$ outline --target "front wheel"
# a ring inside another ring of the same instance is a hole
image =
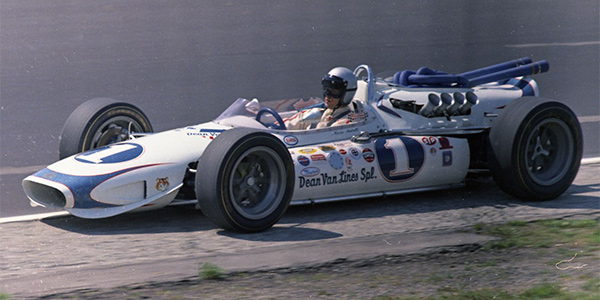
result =
[[[150,122],[146,116],[140,109],[133,105],[108,98],[94,98],[83,103],[73,111],[65,123],[61,134],[59,152],[60,159],[65,158],[78,153],[126,140],[132,132],[143,133],[153,132]]]
[[[224,132],[208,145],[198,162],[198,171],[195,182],[197,198],[201,210],[210,220],[224,229],[241,232],[257,232],[269,228],[279,220],[289,205],[292,196],[294,185],[294,168],[289,152],[283,143],[273,135],[248,129],[233,129]]]
[[[582,155],[583,144],[581,127],[574,113],[564,104],[535,97],[525,97],[516,100],[505,107],[492,128],[489,137],[489,160],[491,173],[498,186],[507,193],[525,200],[549,200],[558,197],[571,185],[578,171]]]

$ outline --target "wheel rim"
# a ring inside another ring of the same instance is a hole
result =
[[[125,116],[116,116],[105,121],[94,134],[90,145],[90,149],[96,148],[123,141],[128,139],[131,132],[139,132],[144,132],[142,125],[132,118]],[[129,132],[129,127],[132,131]]]
[[[283,161],[275,151],[266,147],[261,146],[252,148],[243,153],[235,163],[230,177],[229,190],[233,205],[235,209],[239,214],[248,219],[255,220],[263,219],[277,209],[283,199],[285,180],[286,175]]]
[[[574,137],[568,126],[564,121],[554,118],[550,118],[539,123],[531,132],[527,140],[525,164],[530,178],[536,183],[543,186],[549,186],[554,184],[561,180],[568,172],[574,156]]]

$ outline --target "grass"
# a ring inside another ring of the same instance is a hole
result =
[[[209,263],[205,263],[200,267],[199,271],[199,275],[202,279],[209,280],[221,280],[226,278],[225,271],[221,268],[213,264]]]
[[[566,300],[597,300],[600,295],[597,293],[573,292],[567,291],[562,288],[557,284],[549,283],[544,283],[532,287],[520,293],[510,293],[501,289],[483,289],[471,291],[467,291],[446,293],[435,297],[427,298],[433,300],[482,300],[486,299],[503,300],[535,300],[539,299]],[[389,296],[378,296],[370,299],[410,300],[425,299],[421,297],[399,297]]]
[[[487,234],[499,237],[501,239],[485,246],[486,250],[493,249],[524,248],[550,248],[556,246],[569,249],[576,248],[581,249],[584,255],[600,249],[600,233],[598,220],[544,220],[530,223],[522,221],[513,221],[500,225],[477,224],[474,229],[479,233]]]

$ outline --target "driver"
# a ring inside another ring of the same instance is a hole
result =
[[[348,104],[352,101],[357,87],[357,80],[353,72],[344,67],[336,67],[329,71],[322,79],[323,92],[326,108],[314,108],[306,109],[289,118],[284,120],[287,130],[296,130],[316,128],[321,128],[348,124],[353,121],[348,117],[352,110]]]

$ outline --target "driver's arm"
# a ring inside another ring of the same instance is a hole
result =
[[[322,108],[310,108],[312,109],[307,109],[299,112],[293,116],[287,119],[284,119],[284,122],[288,130],[302,130],[309,129],[313,123],[318,123],[321,117],[323,110]]]

